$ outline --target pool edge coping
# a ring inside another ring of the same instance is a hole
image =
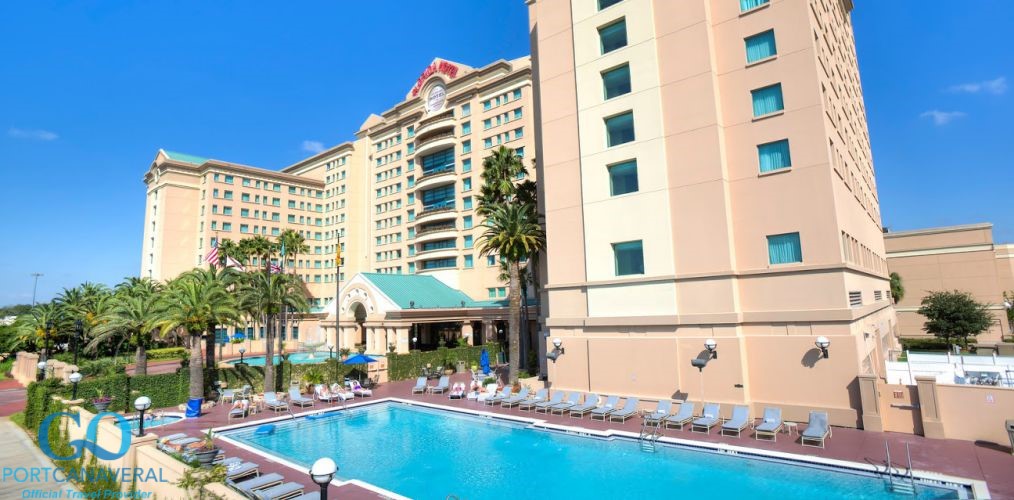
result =
[[[553,431],[590,435],[606,439],[614,437],[638,441],[639,434],[628,431],[609,429],[604,431],[575,426],[555,424],[539,418],[510,415],[450,406],[435,403],[392,397],[384,397],[341,406],[331,406],[325,409],[310,410],[262,420],[206,429],[202,432],[212,431],[219,438],[233,445],[305,474],[304,468],[288,460],[239,442],[218,433],[304,417],[309,415],[335,412],[391,402],[513,422]],[[828,467],[849,469],[881,476],[886,474],[872,464],[735,445],[692,440],[674,437],[660,436],[657,442],[688,448],[704,449],[715,452],[739,455],[750,455],[784,462],[789,461],[802,465],[809,464]],[[973,499],[992,499],[986,481],[957,476],[919,469],[913,469],[912,473],[917,479],[955,484],[971,489]],[[331,481],[336,486],[351,484],[399,500],[409,498],[361,480],[351,479],[344,481]]]

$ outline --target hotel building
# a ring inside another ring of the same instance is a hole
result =
[[[201,265],[214,241],[262,235],[272,239],[288,228],[302,233],[311,249],[307,255],[287,255],[286,269],[304,280],[313,309],[285,334],[297,340],[327,341],[344,348],[364,343],[370,353],[435,347],[439,338],[461,335],[468,343],[492,340],[502,329],[508,287],[498,279],[500,268],[496,258],[479,255],[482,220],[476,213],[483,159],[500,145],[511,148],[529,164],[534,148],[531,65],[528,56],[475,68],[437,58],[423,72],[400,103],[379,114],[369,115],[353,139],[277,171],[160,150],[146,175],[147,198],[141,275],[164,280]],[[336,247],[340,243],[343,263],[335,263]],[[338,295],[337,327],[333,300]],[[261,335],[248,328],[252,340]]]
[[[826,410],[834,425],[861,426],[858,375],[883,373],[883,352],[894,345],[896,321],[890,298],[880,213],[850,17],[851,0],[528,0],[536,90],[538,173],[548,238],[542,309],[546,350],[561,342],[547,368],[552,387],[654,399],[671,398],[722,403],[725,416],[735,404],[749,404],[755,417],[768,405],[783,408],[787,420],[806,421],[808,410]],[[831,343],[825,353],[815,344],[819,340]],[[714,339],[714,353],[704,346]]]
[[[970,293],[977,301],[986,304],[994,319],[994,325],[974,339],[980,343],[995,343],[1013,335],[1006,313],[1003,292],[1014,292],[1014,244],[996,244],[993,239],[991,223],[974,224],[903,231],[892,231],[884,234],[889,270],[900,275],[905,292],[904,296],[895,306],[898,318],[899,335],[903,337],[925,337],[930,336],[922,329],[926,318],[918,313],[922,299],[931,292],[957,290]]]

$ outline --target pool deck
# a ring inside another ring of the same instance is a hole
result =
[[[664,437],[753,448],[762,451],[777,452],[876,465],[882,468],[886,462],[885,442],[889,443],[894,467],[904,469],[905,444],[910,444],[914,469],[987,482],[992,498],[1014,498],[1014,457],[1007,447],[956,440],[934,439],[901,433],[875,432],[835,427],[824,449],[801,446],[797,435],[779,434],[777,442],[756,441],[749,430],[744,432],[742,438],[720,436],[716,432],[705,434],[669,429],[663,432]],[[480,411],[541,420],[551,424],[582,427],[595,431],[624,431],[636,434],[640,433],[641,419],[635,416],[623,423],[584,419],[492,407],[470,400],[451,400],[445,395],[410,395],[413,380],[388,383],[376,388],[372,398],[356,398],[354,403],[367,403],[384,398],[397,398],[461,409]],[[188,419],[152,430],[156,434],[187,433],[196,436],[204,429],[259,421],[287,415],[283,413],[263,412],[241,420],[227,421],[228,405],[215,407],[198,419]],[[302,483],[308,492],[317,490],[307,474],[226,442],[218,443],[228,456],[235,456],[260,464],[262,473],[277,472],[292,482]],[[381,494],[353,484],[329,487],[329,496],[339,495],[343,498],[381,498]],[[317,401],[316,406],[303,409],[293,409],[293,413],[331,407]],[[452,376],[452,382],[468,382],[468,374]]]

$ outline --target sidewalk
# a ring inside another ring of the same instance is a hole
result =
[[[6,477],[0,484],[0,498],[71,498],[70,493],[76,491],[71,485],[53,480],[52,475],[53,463],[36,447],[31,439],[22,429],[5,417],[0,419],[0,450],[4,450],[0,457],[0,469],[14,469],[13,477]],[[48,468],[49,481],[41,480],[46,474],[37,475],[35,480],[31,480],[30,471],[34,468]],[[19,470],[26,470],[24,480]]]
[[[26,396],[26,389],[12,379],[0,381],[0,417],[7,417],[14,413],[23,410],[25,406]]]

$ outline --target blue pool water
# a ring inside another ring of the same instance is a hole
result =
[[[180,421],[184,418],[180,415],[165,415],[157,418],[149,419],[146,414],[145,425],[146,430],[153,428],[170,424]],[[126,422],[120,422],[120,426],[131,430],[136,432],[139,428],[139,423],[136,416],[126,417]]]
[[[328,359],[329,353],[327,352],[322,353],[318,352],[311,357],[309,353],[294,353],[289,355],[289,361],[294,364],[302,364],[323,363]],[[264,366],[266,357],[263,356],[244,357],[243,362],[251,366]],[[281,362],[281,358],[278,354],[274,356],[276,365]],[[228,362],[234,365],[240,362],[239,358]]]
[[[909,498],[889,493],[882,479],[797,465],[756,460],[660,445],[656,454],[643,452],[637,442],[622,439],[604,440],[533,429],[517,424],[394,403],[383,403],[317,420],[299,419],[278,424],[273,435],[256,436],[252,427],[222,434],[308,468],[319,457],[330,456],[338,463],[340,479],[359,479],[408,497],[442,499],[452,494],[460,498],[747,498],[755,499],[828,498],[868,499]],[[956,491],[919,486],[919,498],[955,498]]]

